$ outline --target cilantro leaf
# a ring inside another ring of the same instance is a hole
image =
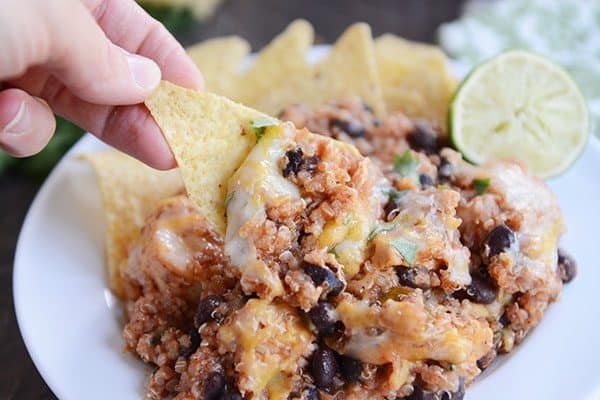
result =
[[[411,178],[416,182],[418,182],[418,176],[417,169],[419,165],[418,159],[413,156],[410,150],[406,150],[402,155],[395,155],[393,162],[393,171],[403,176],[407,176]]]
[[[415,244],[407,240],[402,238],[398,238],[390,241],[390,243],[394,249],[398,252],[409,265],[412,266],[415,260],[418,248],[417,244]]]
[[[478,195],[481,195],[487,192],[488,189],[490,184],[490,178],[477,178],[473,180],[473,184],[476,191]]]
[[[369,242],[373,240],[378,234],[391,231],[399,225],[395,223],[383,223],[385,224],[378,225],[371,231],[367,237],[367,242]]]
[[[257,141],[261,139],[264,134],[265,129],[270,126],[280,126],[280,121],[274,118],[263,116],[265,117],[260,117],[252,121],[251,126],[256,136]]]
[[[228,206],[232,199],[234,194],[234,192],[229,192],[231,193],[228,193],[225,199],[224,208],[225,206],[225,215],[227,218],[227,210]]]
[[[391,188],[387,193],[390,202],[396,202],[406,195],[409,191],[410,190],[398,190],[394,188]]]
[[[337,260],[339,258],[339,254],[337,252],[335,248],[335,246],[334,246],[328,250],[327,253],[332,254],[334,255]]]

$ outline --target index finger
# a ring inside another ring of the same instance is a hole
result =
[[[204,86],[202,75],[183,48],[164,26],[150,16],[134,0],[83,0],[84,5],[88,8],[109,39],[114,43],[132,53],[138,54],[154,60],[161,69],[163,79],[179,85],[198,90],[202,90]]]

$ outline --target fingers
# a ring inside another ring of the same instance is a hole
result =
[[[45,15],[52,38],[51,49],[51,56],[45,64],[51,74],[59,78],[72,93],[85,101],[98,104],[113,105],[135,104],[143,102],[159,84],[162,74],[155,62],[145,57],[124,51],[109,40],[86,8],[78,1],[62,1],[60,2],[43,2]]]
[[[199,90],[203,89],[203,79],[198,69],[175,38],[159,23],[153,19],[133,0],[82,0],[86,5],[108,37],[112,41],[117,45],[131,52],[136,53],[156,61],[162,71],[163,79],[168,80],[176,84],[190,88]]]
[[[31,96],[19,89],[8,89],[0,92],[0,148],[15,157],[26,157],[37,153],[43,149],[49,141],[55,129],[55,120],[54,115],[46,103],[42,100]]]
[[[127,106],[117,107],[110,112],[107,118],[103,121],[99,136],[105,142],[135,157],[154,168],[164,170],[174,168],[176,164],[175,160],[163,136],[161,131],[148,111],[143,105],[137,105],[133,106]]]
[[[159,128],[143,105],[125,106],[114,107],[98,105],[83,101],[75,96],[59,81],[51,76],[43,87],[42,94],[52,106],[55,112],[92,133],[105,142],[120,150],[129,154],[150,166],[161,170],[174,168],[177,164]]]

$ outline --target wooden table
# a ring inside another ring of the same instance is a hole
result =
[[[248,39],[255,50],[261,48],[295,18],[305,18],[314,24],[319,42],[331,42],[351,23],[357,21],[369,22],[375,35],[390,31],[406,38],[423,41],[433,41],[438,24],[457,18],[462,0],[231,0],[226,2],[213,18],[192,29],[180,40],[186,45],[211,37],[232,34],[238,34]],[[12,297],[12,264],[17,237],[26,212],[40,184],[19,176],[5,176],[0,178],[0,189],[2,197],[0,212],[0,366],[0,400],[56,399],[40,376],[26,351],[15,320]],[[49,332],[46,334],[60,337],[61,332]]]

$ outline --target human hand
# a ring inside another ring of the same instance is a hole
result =
[[[5,0],[0,11],[0,148],[13,156],[21,157],[36,154],[48,143],[56,127],[53,111],[94,134],[102,140],[156,168],[167,169],[175,166],[175,161],[158,127],[142,103],[153,91],[162,79],[194,89],[203,89],[202,77],[181,46],[163,26],[148,15],[132,0]]]

